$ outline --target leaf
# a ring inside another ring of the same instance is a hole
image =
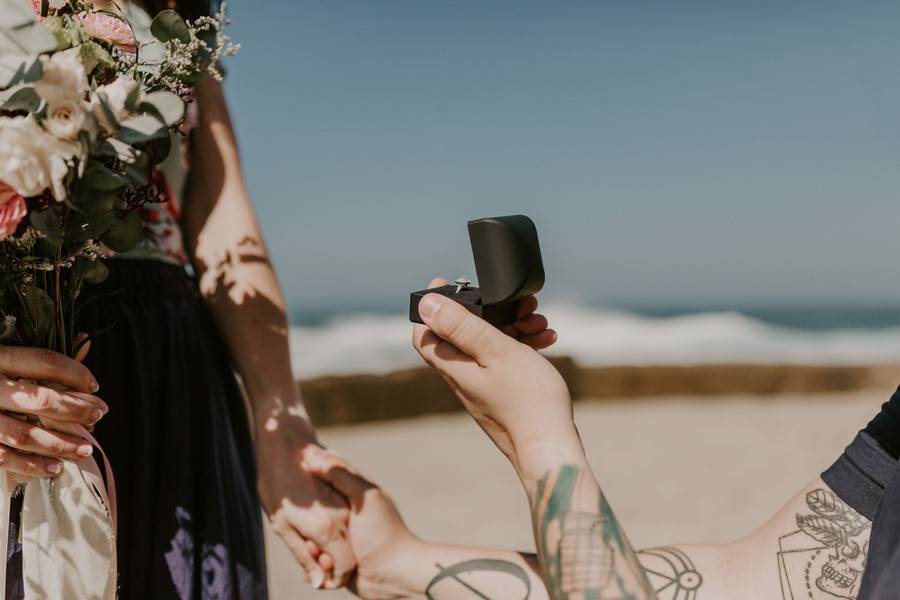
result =
[[[185,21],[178,13],[173,10],[163,10],[155,16],[150,25],[150,31],[153,36],[161,42],[165,43],[174,39],[186,44],[191,41],[190,31]]]
[[[143,224],[139,215],[137,212],[131,212],[115,227],[105,234],[101,240],[106,246],[115,252],[122,253],[130,251],[140,242],[143,237]]]
[[[55,246],[59,246],[63,241],[63,234],[59,214],[56,208],[52,207],[44,210],[36,210],[31,213],[30,218],[30,222],[33,227],[43,234],[46,240]]]
[[[125,187],[128,183],[128,179],[122,175],[97,162],[91,161],[86,169],[82,181],[85,185],[94,190],[105,191],[110,191],[119,190]]]
[[[826,518],[812,515],[797,517],[797,524],[802,531],[824,545],[831,547],[838,547],[844,544],[847,539],[847,533],[843,527],[831,520]]]
[[[82,264],[81,276],[86,283],[97,284],[101,283],[107,279],[109,275],[109,270],[101,258],[96,260],[85,260]]]
[[[47,336],[51,330],[55,320],[56,304],[44,290],[34,286],[25,286],[21,291],[21,295],[27,313],[30,336],[36,341]]]
[[[847,521],[850,514],[850,510],[848,506],[833,494],[821,489],[817,489],[807,494],[807,503],[810,509],[819,515],[834,520]]]
[[[158,118],[148,115],[139,115],[126,119],[121,123],[117,138],[127,144],[137,144],[151,140],[168,134],[167,128]]]
[[[98,66],[108,69],[114,68],[116,64],[109,52],[104,48],[91,40],[78,46],[78,57],[84,67],[87,74],[90,75],[94,70]]]
[[[4,89],[23,81],[32,81],[35,74],[35,64],[40,54],[50,52],[56,49],[58,40],[39,22],[29,3],[22,0],[0,0],[0,89]]]
[[[24,87],[19,89],[0,106],[0,110],[12,112],[19,111],[24,111],[32,113],[37,111],[41,103],[41,99],[33,87]]]
[[[152,111],[165,125],[170,127],[175,125],[183,118],[185,110],[185,102],[177,95],[168,91],[156,91],[146,94],[143,98],[139,107],[139,111]]]
[[[80,26],[76,27],[70,17],[66,15],[54,15],[44,20],[43,25],[55,38],[57,42],[57,50],[64,50],[80,44],[82,41],[81,30]]]

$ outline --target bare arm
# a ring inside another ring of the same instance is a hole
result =
[[[346,520],[346,502],[325,485],[305,473],[300,466],[304,449],[317,443],[292,372],[288,342],[289,325],[283,295],[268,255],[242,175],[238,150],[222,88],[218,83],[207,78],[194,90],[199,107],[199,122],[193,134],[191,169],[183,218],[188,249],[198,273],[201,291],[213,314],[247,390],[257,428],[256,438],[260,497],[271,522],[316,586],[336,587],[346,582],[355,563],[342,534]],[[317,564],[320,549],[328,553]]]

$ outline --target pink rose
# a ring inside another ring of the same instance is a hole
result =
[[[16,230],[18,226],[27,214],[27,207],[24,198],[19,194],[10,186],[4,182],[0,181],[0,241],[13,234]]]
[[[87,34],[94,38],[110,43],[125,51],[134,53],[136,49],[136,41],[129,25],[123,20],[104,13],[90,12],[75,17]]]

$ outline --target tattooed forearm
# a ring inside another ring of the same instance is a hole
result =
[[[697,600],[698,591],[703,583],[703,578],[688,555],[682,550],[672,547],[662,547],[640,551],[638,557],[645,572],[651,584],[654,588],[660,600]]]
[[[585,473],[582,468],[574,465],[564,465],[551,471],[539,481],[534,506],[534,522],[539,552],[545,571],[549,595],[556,600],[575,598],[593,598],[597,600],[643,600],[656,598],[635,554],[606,501],[589,472]],[[593,508],[580,501],[581,486],[594,486],[594,493],[599,496],[599,507]]]
[[[531,580],[523,568],[509,561],[493,559],[477,559],[462,562],[448,566],[436,565],[438,573],[427,586],[425,593],[427,600],[438,600],[454,598],[469,598],[487,600],[528,600],[531,595]],[[498,589],[503,590],[503,595],[499,596],[493,591]]]
[[[826,489],[817,489],[807,494],[806,500],[810,513],[797,514],[797,530],[780,538],[778,559],[783,600],[834,600],[838,598],[857,600],[868,553],[868,544],[871,531],[871,522],[848,506],[831,491]]]

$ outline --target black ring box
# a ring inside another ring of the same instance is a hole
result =
[[[411,294],[409,318],[412,322],[423,323],[418,311],[418,304],[424,296],[430,293],[437,293],[455,300],[474,314],[499,327],[511,324],[516,321],[519,300],[540,291],[544,284],[545,276],[536,226],[528,216],[514,215],[473,220],[467,223],[479,287],[462,287],[455,284],[415,292]]]

